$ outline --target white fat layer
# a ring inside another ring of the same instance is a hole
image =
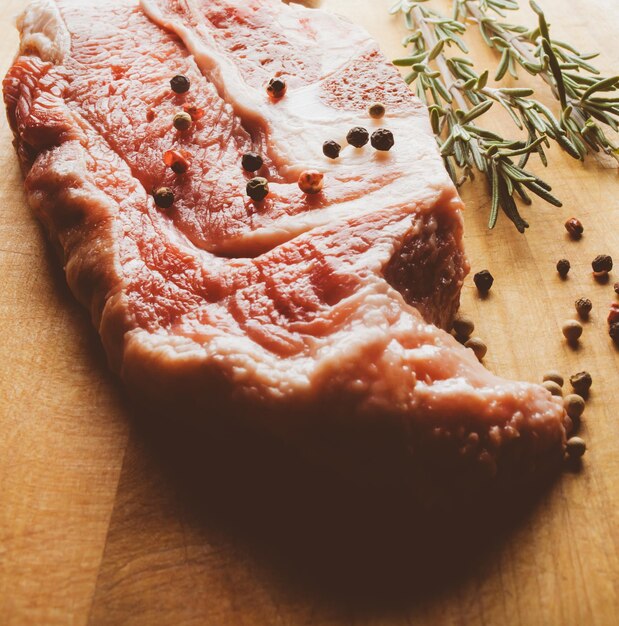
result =
[[[17,19],[17,26],[21,33],[19,54],[30,53],[35,50],[39,57],[44,61],[60,64],[70,52],[71,42],[70,34],[63,21],[57,6],[52,0],[33,0]]]

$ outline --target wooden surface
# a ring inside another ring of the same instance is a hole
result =
[[[606,286],[593,282],[589,262],[598,253],[611,253],[619,265],[619,190],[617,170],[593,158],[583,165],[553,152],[550,168],[542,173],[565,204],[560,210],[538,203],[525,211],[532,228],[521,237],[503,217],[493,232],[486,230],[488,200],[483,187],[466,187],[466,243],[474,271],[488,267],[497,279],[489,299],[479,301],[469,279],[463,291],[463,309],[473,316],[489,347],[487,367],[505,376],[538,381],[545,369],[556,368],[567,374],[587,368],[595,379],[582,430],[589,446],[582,472],[567,473],[521,508],[462,525],[460,531],[419,528],[395,507],[371,507],[352,494],[322,488],[321,478],[309,479],[289,461],[243,433],[205,442],[158,430],[135,416],[115,378],[108,373],[101,348],[84,311],[71,298],[59,268],[26,205],[4,115],[0,123],[0,422],[0,621],[4,624],[260,624],[509,624],[619,624],[619,356],[608,337],[605,319],[619,268]],[[619,6],[615,0],[540,0],[558,37],[588,50],[603,50],[598,64],[607,74],[619,68]],[[323,0],[323,7],[340,11],[367,27],[380,41],[389,56],[401,55],[399,25],[387,15],[388,0]],[[578,351],[567,347],[560,334],[561,321],[572,316],[574,299],[588,295],[595,306]],[[0,69],[4,75],[16,48],[17,38],[11,22],[24,0],[3,0],[0,10]],[[587,235],[577,244],[566,238],[562,223],[573,214],[583,219]],[[573,262],[568,281],[560,281],[553,267],[562,256]],[[480,68],[497,62],[470,38]]]

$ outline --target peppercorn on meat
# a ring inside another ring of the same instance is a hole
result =
[[[308,453],[368,477],[391,470],[418,488],[440,489],[457,481],[528,472],[563,457],[566,419],[562,403],[541,386],[503,380],[487,372],[472,353],[441,328],[450,326],[468,267],[462,246],[461,203],[437,152],[425,110],[363,30],[324,12],[268,0],[109,1],[35,0],[20,19],[21,51],[4,81],[4,98],[24,171],[28,201],[63,255],[67,280],[75,295],[91,312],[112,366],[135,393],[207,416],[243,415]],[[359,126],[370,138],[360,147],[348,144],[346,136]],[[342,151],[325,156],[324,142],[338,142]],[[379,101],[385,114],[371,116],[368,106]]]

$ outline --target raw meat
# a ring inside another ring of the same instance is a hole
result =
[[[567,420],[560,402],[539,385],[502,380],[487,371],[442,328],[449,328],[468,267],[462,247],[461,202],[443,167],[423,108],[364,31],[328,13],[270,0],[144,0],[141,6],[130,0],[34,0],[19,21],[22,49],[4,82],[4,99],[25,173],[28,200],[62,255],[69,286],[91,313],[112,365],[130,388],[152,400],[214,416],[243,415],[313,455],[371,478],[386,469],[430,490],[500,475],[527,474],[562,458]],[[344,145],[347,131],[355,125],[393,130],[396,146],[388,153],[346,146],[335,162],[322,156],[322,142],[331,138]],[[249,175],[240,168],[241,155],[248,150],[263,153],[271,192],[263,203],[253,203],[244,192]],[[295,184],[300,171],[312,167],[325,173],[324,193],[306,197]],[[180,148],[191,154],[190,170],[179,177],[163,164],[163,152]],[[187,104],[204,113],[185,134],[174,130],[171,118]],[[173,189],[176,201],[170,210],[157,209],[150,192],[163,184]],[[275,75],[285,78],[289,90],[279,102],[269,99],[264,86]],[[192,81],[187,94],[172,93],[168,80],[180,72]],[[388,114],[378,122],[366,115],[368,102],[383,100]]]

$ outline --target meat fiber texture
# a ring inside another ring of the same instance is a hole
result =
[[[562,459],[567,422],[561,402],[539,385],[498,379],[446,331],[459,304],[459,292],[468,268],[462,245],[462,204],[442,165],[425,111],[364,30],[325,12],[270,0],[34,0],[19,20],[21,49],[4,82],[4,98],[24,172],[27,199],[62,256],[69,288],[91,313],[112,366],[131,390],[154,403],[191,411],[203,420],[243,416],[305,452],[370,480],[385,473],[430,492],[505,476],[527,476]],[[240,156],[249,149],[265,156],[261,174],[270,181],[270,195],[259,204],[247,197]],[[395,145],[389,153],[346,145],[346,132],[356,125],[393,130]],[[295,181],[307,167],[325,173],[324,191],[314,196],[302,194]],[[188,173],[179,176],[164,165],[163,154],[168,149],[186,149],[192,161]],[[171,118],[186,105],[203,113],[188,132],[175,131]],[[176,201],[168,211],[156,208],[151,191],[161,185],[173,189]],[[289,89],[283,99],[271,100],[264,87],[274,75],[284,78]],[[322,142],[332,138],[345,146],[336,161],[322,155]],[[188,93],[174,94],[168,80],[181,73],[192,81]],[[382,100],[388,113],[381,121],[369,118],[367,105]]]

